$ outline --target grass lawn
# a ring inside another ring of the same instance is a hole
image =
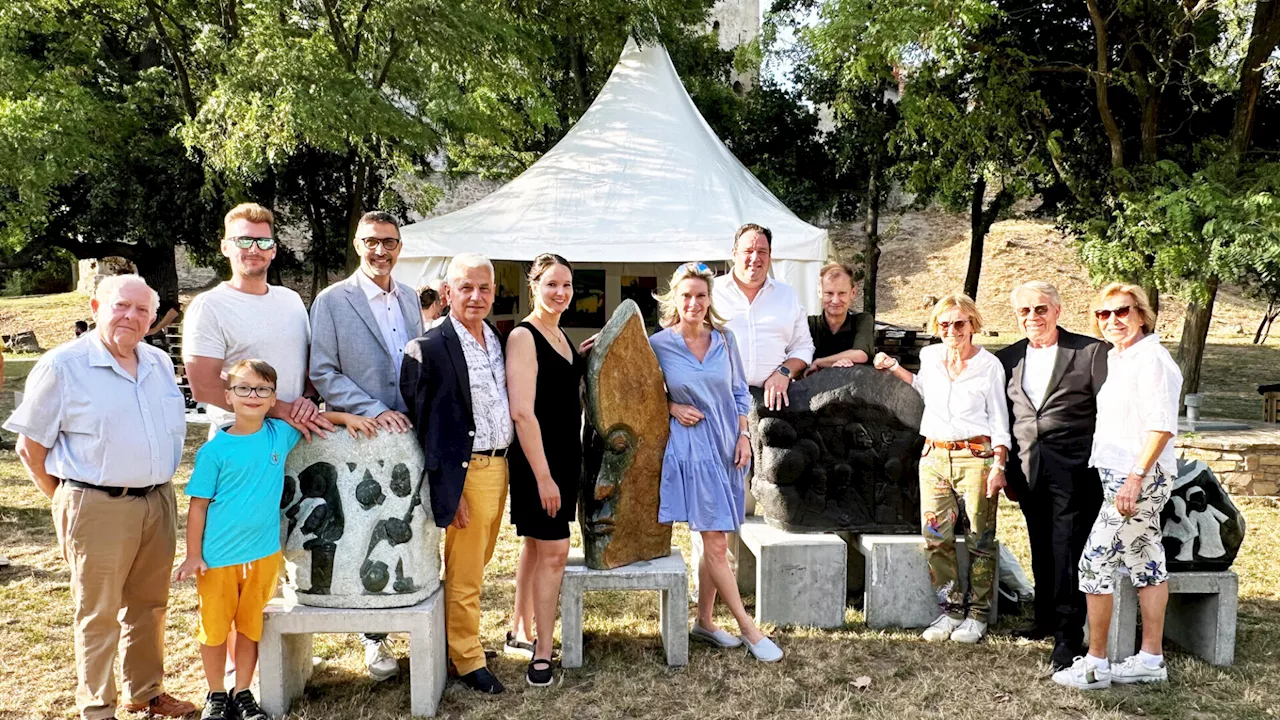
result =
[[[1280,715],[1280,579],[1272,574],[1280,538],[1280,503],[1267,499],[1237,499],[1251,528],[1234,569],[1242,576],[1236,666],[1219,670],[1181,653],[1170,652],[1171,682],[1165,686],[1122,688],[1089,695],[1057,687],[1047,679],[1049,644],[1017,642],[1006,633],[1021,620],[1004,618],[989,641],[977,646],[927,645],[912,632],[873,632],[863,625],[860,611],[849,609],[845,628],[829,631],[798,628],[769,629],[788,654],[782,663],[766,667],[741,651],[722,651],[692,643],[687,668],[670,670],[663,664],[655,593],[593,593],[586,596],[586,667],[564,672],[559,688],[535,691],[522,682],[523,663],[499,657],[492,667],[511,689],[499,698],[481,697],[451,682],[441,704],[442,716],[456,718],[649,718],[862,717],[892,719],[1103,718],[1133,717],[1267,719]],[[73,717],[74,669],[68,571],[58,554],[47,502],[25,478],[13,450],[0,451],[0,547],[15,563],[0,573],[0,719]],[[317,636],[316,653],[328,660],[293,711],[296,718],[404,718],[409,708],[409,685],[399,680],[376,685],[364,674],[359,643],[354,636]],[[197,701],[205,691],[194,638],[197,601],[192,583],[174,586],[167,629],[168,690]],[[482,639],[489,648],[499,648],[509,619],[518,546],[512,527],[505,526],[489,571],[483,602]],[[1027,563],[1026,540],[1017,508],[1005,503],[1000,514],[1001,538]],[[186,483],[193,454],[203,434],[193,425],[177,483]],[[688,534],[680,527],[675,539],[688,552]],[[859,690],[852,682],[865,674],[871,686]],[[398,655],[407,656],[407,642],[396,638]],[[732,619],[722,612],[719,621],[732,628]]]

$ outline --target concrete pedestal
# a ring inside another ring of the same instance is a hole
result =
[[[673,547],[669,556],[606,570],[593,570],[585,567],[582,549],[571,549],[562,583],[561,598],[561,667],[577,668],[583,665],[583,597],[588,590],[659,590],[660,628],[668,666],[685,666],[688,661],[688,585],[687,568],[680,549]]]
[[[778,529],[761,522],[749,522],[742,525],[739,535],[743,552],[739,561],[739,583],[751,581],[750,591],[755,595],[755,622],[830,628],[843,626],[846,595],[847,544],[839,535],[825,533],[796,533]],[[754,557],[754,576],[743,574],[743,560],[748,553]]]
[[[425,600],[410,607],[377,609],[343,609],[308,606],[280,598],[274,599],[265,610],[263,636],[260,645],[260,668],[261,706],[270,716],[279,717],[287,713],[292,702],[301,696],[312,671],[312,634],[317,633],[376,633],[405,632],[410,635],[411,714],[415,716],[435,716],[444,687],[447,673],[443,591],[438,589]]]
[[[912,535],[880,535],[864,534],[859,537],[858,548],[865,559],[864,596],[864,613],[867,626],[873,629],[896,627],[905,628],[926,628],[940,613],[938,600],[931,585],[925,553],[925,541],[923,537]],[[968,590],[969,557],[964,538],[956,538],[958,572],[962,590]],[[993,626],[998,618],[998,593],[993,593],[988,624]],[[997,565],[994,576],[999,578],[999,554],[997,545],[995,556]]]
[[[1165,617],[1164,638],[1216,666],[1233,665],[1234,657],[1238,600],[1238,579],[1233,571],[1216,572],[1189,572],[1171,573],[1168,582],[1170,595]],[[1108,639],[1109,660],[1118,662],[1134,654],[1141,643],[1138,628],[1139,610],[1137,592],[1126,574],[1116,573],[1113,610]]]

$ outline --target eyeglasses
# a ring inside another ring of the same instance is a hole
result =
[[[968,325],[970,321],[963,319],[951,322],[945,321],[939,321],[938,326],[942,334],[946,334],[949,330],[953,330],[957,332],[963,332]]]
[[[256,386],[258,387],[240,385],[230,387],[230,389],[236,397],[247,398],[251,396],[256,396],[257,398],[264,399],[271,397],[275,392],[275,388],[268,386]]]
[[[1123,319],[1127,317],[1131,310],[1131,306],[1126,305],[1113,309],[1098,309],[1093,312],[1099,322],[1106,322],[1114,314],[1116,318]]]
[[[376,249],[380,244],[384,250],[388,252],[394,251],[401,241],[399,238],[391,237],[386,237],[380,238],[371,236],[359,239],[367,249],[372,250]]]
[[[272,237],[237,236],[225,238],[235,244],[235,246],[241,249],[248,249],[256,243],[258,248],[262,251],[273,249],[276,240]]]
[[[704,263],[700,262],[689,262],[685,264],[686,271],[701,273],[711,272],[710,267]]]
[[[1033,307],[1018,307],[1016,311],[1019,317],[1027,317],[1032,314],[1033,311],[1036,316],[1042,317],[1048,314],[1049,308],[1047,305],[1038,305]]]

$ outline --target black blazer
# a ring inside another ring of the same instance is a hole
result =
[[[438,527],[446,527],[452,522],[461,499],[475,432],[469,373],[458,335],[451,321],[447,320],[406,345],[401,368],[400,389],[423,452],[433,515]],[[486,321],[501,340],[501,335]]]
[[[1108,344],[1096,339],[1059,329],[1057,357],[1042,406],[1036,409],[1022,388],[1023,370],[1028,342],[1024,339],[995,353],[1005,369],[1013,442],[1008,463],[1007,480],[1015,491],[1034,488],[1039,480],[1049,474],[1073,474],[1087,469],[1096,422],[1096,395],[1106,378]]]

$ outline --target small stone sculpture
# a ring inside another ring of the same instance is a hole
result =
[[[602,330],[588,358],[586,381],[586,404],[588,420],[584,429],[584,462],[579,513],[586,565],[593,569],[609,569],[670,554],[671,526],[658,523],[659,491],[663,458],[669,433],[669,417],[663,375],[648,341],[638,305],[625,299]]]
[[[1246,531],[1245,521],[1216,477],[1204,462],[1178,459],[1178,476],[1173,479],[1172,496],[1161,513],[1161,530],[1170,572],[1227,570],[1234,561]]]
[[[923,411],[923,401],[912,387],[864,365],[847,368],[829,368],[790,385],[789,405],[776,412],[763,407],[759,390],[753,389],[755,400],[749,420],[756,466],[751,488],[769,524],[790,531],[844,530],[879,533],[919,533],[920,524],[918,466],[923,440],[918,431]]]
[[[285,488],[281,502],[283,540],[289,584],[296,591],[299,603],[323,607],[374,608],[409,606],[426,599],[439,585],[439,530],[432,521],[421,451],[412,433],[381,432],[375,437],[354,439],[342,428],[324,438],[298,444],[286,460]]]

